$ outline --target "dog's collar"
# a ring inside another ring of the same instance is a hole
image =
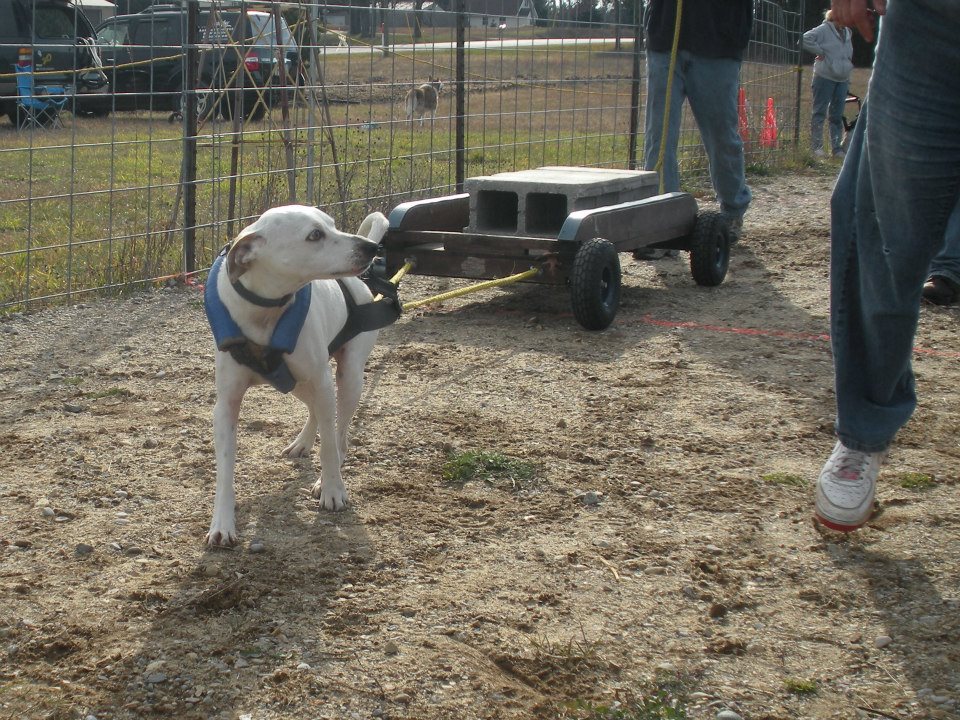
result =
[[[245,300],[255,305],[268,308],[275,307],[281,307],[287,304],[292,298],[294,294],[287,294],[279,298],[266,298],[255,293],[247,288],[241,283],[239,278],[231,281],[232,286],[237,293]]]

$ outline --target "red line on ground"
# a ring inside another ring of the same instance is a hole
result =
[[[641,319],[644,323],[660,327],[699,330],[735,334],[749,336],[771,337],[810,341],[830,342],[830,334],[822,333],[807,333],[778,330],[724,326],[700,323],[693,321],[673,321],[656,319],[649,315],[644,315]],[[960,359],[960,352],[950,351],[943,351],[920,347],[914,347],[914,354],[936,357]]]

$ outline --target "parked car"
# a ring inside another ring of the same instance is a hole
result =
[[[17,83],[13,68],[17,65],[32,65],[35,72],[41,73],[39,84],[62,87],[71,99],[67,107],[77,113],[96,112],[96,96],[107,92],[107,78],[96,70],[93,39],[95,35],[93,27],[80,9],[69,0],[0,0],[0,116],[6,114],[16,123],[17,101]]]
[[[299,52],[285,20],[281,19],[278,39],[273,15],[264,11],[232,9],[203,9],[198,12],[199,87],[208,90],[199,96],[197,112],[206,113],[216,105],[226,114],[236,112],[242,95],[244,116],[248,119],[259,119],[279,96],[279,57],[282,50],[286,78],[297,77]],[[147,110],[182,111],[185,48],[188,44],[186,10],[180,6],[154,5],[138,13],[111,18],[97,28],[97,42],[111,90],[109,110]]]

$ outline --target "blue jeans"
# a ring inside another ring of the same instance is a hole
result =
[[[960,5],[954,0],[892,0],[883,20],[866,104],[862,110],[831,201],[831,321],[837,408],[836,433],[845,446],[869,453],[885,449],[914,412],[916,400],[911,360],[922,289],[932,258],[942,249],[947,221],[960,196],[960,44]]]
[[[931,262],[929,275],[945,278],[960,287],[960,202],[957,203],[952,212],[948,221],[943,248]]]
[[[752,200],[751,190],[746,183],[742,140],[738,132],[737,98],[741,62],[736,60],[703,58],[681,50],[677,57],[672,89],[667,138],[662,171],[664,192],[679,191],[680,185],[677,151],[681,124],[681,112],[684,99],[688,100],[699,130],[708,157],[711,179],[723,213],[731,219],[741,218]],[[644,152],[644,167],[649,170],[656,169],[661,143],[670,55],[666,53],[647,52],[647,91]]]
[[[825,118],[828,118],[831,143],[831,148],[834,155],[840,152],[843,138],[843,114],[849,82],[837,82],[814,74],[812,84],[812,98],[811,137],[810,146],[812,151],[821,150],[823,146],[823,127]]]

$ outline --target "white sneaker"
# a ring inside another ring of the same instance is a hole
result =
[[[817,481],[815,498],[816,518],[828,528],[842,532],[850,532],[864,525],[872,516],[877,477],[887,452],[861,452],[848,448],[838,441],[823,468]]]

